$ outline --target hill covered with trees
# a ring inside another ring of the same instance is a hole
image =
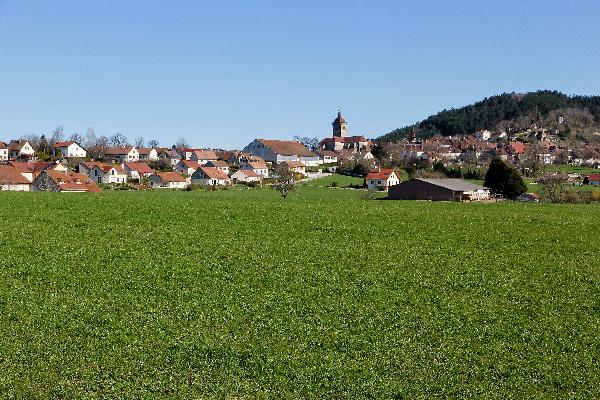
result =
[[[524,94],[510,93],[505,93],[487,98],[477,103],[456,109],[444,110],[414,125],[397,129],[376,139],[381,142],[394,142],[412,136],[414,130],[418,137],[425,138],[434,136],[439,134],[444,136],[453,135],[471,134],[480,129],[486,129],[492,131],[509,131],[513,133],[526,130],[534,126],[552,131],[558,131],[560,136],[564,138],[575,136],[581,140],[590,141],[599,139],[593,133],[600,130],[600,96],[569,96],[557,91],[538,91]]]

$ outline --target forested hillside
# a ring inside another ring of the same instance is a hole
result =
[[[446,136],[450,135],[471,134],[480,129],[497,130],[504,130],[514,132],[525,130],[534,125],[541,128],[559,131],[561,136],[565,138],[575,135],[584,140],[593,140],[595,135],[591,134],[600,128],[600,96],[569,96],[556,91],[539,91],[525,94],[507,93],[490,97],[471,105],[456,109],[444,110],[412,126],[397,129],[378,138],[377,141],[394,142],[410,136],[415,130],[418,137],[429,137],[439,134]],[[558,117],[563,117],[560,123]]]

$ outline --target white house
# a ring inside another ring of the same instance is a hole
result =
[[[477,140],[488,141],[492,137],[492,133],[488,130],[483,129],[476,131],[474,135]]]
[[[185,178],[180,174],[176,172],[158,172],[148,177],[149,186],[157,188],[178,189],[183,189],[188,188],[189,184]]]
[[[285,163],[290,171],[297,174],[306,175],[306,171],[305,166],[304,164],[298,161],[286,161]]]
[[[234,183],[241,182],[249,183],[254,182],[259,182],[262,180],[262,176],[258,175],[254,171],[250,170],[242,170],[240,169],[233,174],[232,173],[231,178]]]
[[[140,179],[140,177],[146,178],[155,173],[155,172],[148,164],[141,162],[136,163],[122,163],[121,166],[123,170],[127,173],[129,179],[138,180]]]
[[[0,162],[4,161],[8,161],[9,157],[8,147],[4,142],[0,142]]]
[[[216,186],[214,185],[223,186],[230,185],[231,181],[229,177],[222,171],[215,167],[200,166],[194,173],[191,179],[192,183],[205,186]]]
[[[321,159],[321,163],[324,164],[330,164],[337,163],[338,161],[338,154],[333,151],[332,151],[323,150],[318,153]]]
[[[87,156],[87,152],[78,144],[74,142],[70,141],[60,141],[62,142],[57,142],[52,145],[52,151],[54,157],[61,156],[67,158],[84,158]]]
[[[105,163],[99,162],[80,162],[78,165],[78,172],[89,176],[89,172],[96,166],[102,165]]]
[[[279,163],[287,161],[299,161],[308,166],[318,166],[320,162],[319,156],[300,143],[295,141],[267,140],[265,139],[256,139],[244,148],[243,152],[250,153],[251,155],[260,157],[266,161],[271,162]]]
[[[160,159],[169,160],[171,165],[173,167],[182,159],[180,154],[177,151],[173,150],[164,150],[158,153],[159,160]]]
[[[88,176],[96,183],[102,183],[106,184],[113,183],[126,183],[127,179],[127,174],[120,166],[116,165],[101,164],[95,166],[89,171]]]
[[[129,147],[111,147],[106,149],[104,153],[105,157],[115,162],[121,163],[126,162],[135,162],[139,160],[139,154],[136,148],[131,146]]]
[[[159,159],[158,153],[156,149],[154,148],[141,148],[137,149],[139,157],[139,160],[151,161],[155,161]]]
[[[240,170],[250,170],[254,172],[263,178],[269,178],[269,171],[268,167],[264,161],[242,161],[240,164]]]
[[[196,161],[182,159],[174,166],[174,170],[186,176],[191,176],[200,166],[200,164]]]
[[[366,178],[367,186],[369,190],[383,190],[387,191],[389,187],[399,184],[400,180],[393,169],[382,169],[380,170],[372,171],[368,174]]]
[[[30,159],[34,157],[35,151],[31,144],[25,140],[12,140],[7,147],[8,147],[8,156],[10,160]]]

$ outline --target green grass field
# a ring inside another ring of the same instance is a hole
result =
[[[285,200],[271,190],[234,190],[210,192],[106,192],[99,195],[28,193],[0,193],[4,221],[0,233],[0,396],[6,398],[211,398],[428,398],[432,397],[533,398],[598,398],[600,394],[600,278],[598,250],[600,208],[596,205],[472,204],[364,200],[360,191],[320,187],[313,181]]]

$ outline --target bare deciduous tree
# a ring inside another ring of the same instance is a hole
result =
[[[120,133],[116,133],[110,137],[110,142],[112,146],[117,147],[123,147],[127,146],[128,141],[127,137]]]

